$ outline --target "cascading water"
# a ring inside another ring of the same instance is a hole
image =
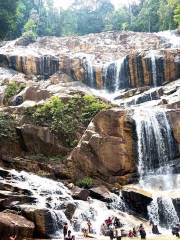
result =
[[[115,62],[116,67],[116,71],[115,86],[115,91],[118,91],[121,85],[120,80],[121,82],[121,78],[120,74],[122,70],[124,61],[125,58],[121,58],[123,59],[120,59]]]
[[[153,86],[156,87],[157,85],[157,78],[156,63],[156,56],[154,51],[153,50],[150,52],[151,62],[152,68],[152,72]]]
[[[29,174],[26,172],[18,172],[14,170],[6,171],[8,175],[4,174],[4,170],[0,168],[0,184],[6,186],[10,186],[10,189],[14,189],[18,188],[21,192],[25,191],[28,195],[32,201],[25,203],[16,202],[13,209],[24,210],[29,208],[34,209],[47,210],[46,214],[48,217],[48,222],[47,235],[53,239],[62,237],[62,226],[67,221],[71,229],[75,231],[81,231],[81,227],[83,223],[90,219],[92,224],[94,233],[99,234],[101,225],[109,216],[119,216],[119,210],[122,210],[123,205],[121,198],[114,194],[112,194],[112,203],[107,205],[106,203],[93,199],[86,201],[74,200],[71,195],[71,191],[65,187],[62,183],[49,179],[40,177],[33,174]],[[75,205],[76,209],[71,222],[73,224],[71,225],[65,214],[65,207],[68,203]]]
[[[129,87],[128,72],[127,74],[126,63],[126,57],[122,57],[124,58],[119,59],[114,62],[106,63],[104,66],[104,88],[112,92],[115,92],[121,89],[123,89],[127,87]]]
[[[171,45],[171,48],[180,48],[180,36],[175,33],[175,31],[164,31],[162,32],[158,32],[157,35],[164,38],[165,40],[166,38]]]
[[[157,111],[145,109],[136,109],[135,111],[134,118],[136,122],[136,128],[138,139],[138,145],[139,167],[139,171],[142,176],[151,172],[152,174],[161,169],[160,167],[166,166],[170,160],[175,159],[175,145],[170,125],[169,124],[166,115],[163,110]]]
[[[178,222],[179,220],[174,206],[171,198],[167,196],[166,191],[173,189],[174,179],[171,174],[171,168],[169,167],[171,160],[175,159],[176,155],[176,145],[173,137],[171,128],[166,116],[166,112],[162,109],[152,110],[136,108],[134,115],[134,119],[136,123],[136,129],[138,140],[138,157],[139,161],[138,168],[140,176],[140,186],[146,189],[154,191],[156,186],[159,193],[155,192],[151,203],[148,208],[149,216],[157,224],[161,223],[169,227]]]

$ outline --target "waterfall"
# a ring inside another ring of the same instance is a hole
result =
[[[94,77],[93,60],[94,62],[95,57],[94,55],[81,53],[78,53],[73,56],[81,58],[82,61],[84,66],[85,72],[85,82],[89,87],[94,88],[96,87],[96,81]]]
[[[34,174],[30,174],[24,171],[20,172],[13,170],[8,171],[0,168],[0,186],[9,186],[11,190],[18,189],[18,193],[23,193],[28,195],[33,201],[23,203],[19,202],[16,203],[15,208],[20,209],[39,209],[41,216],[45,216],[44,221],[44,225],[46,228],[46,233],[49,238],[54,239],[62,239],[62,232],[63,224],[67,222],[70,230],[75,231],[77,236],[79,231],[81,231],[82,224],[87,224],[86,221],[90,218],[92,225],[94,233],[99,234],[102,223],[110,216],[119,216],[119,210],[122,209],[121,205],[123,204],[121,198],[112,193],[112,200],[114,201],[114,205],[97,200],[93,199],[89,201],[74,200],[71,195],[72,195],[71,191],[65,187],[63,183],[48,179],[44,177],[40,177]],[[73,204],[76,208],[72,218],[71,223],[65,215],[67,203]]]
[[[123,66],[124,60],[126,58],[121,58],[123,59],[120,59],[115,62],[116,70],[115,86],[115,91],[118,91],[120,87],[121,83],[119,82],[122,80],[120,74],[122,69],[124,65]]]
[[[170,228],[175,225],[179,222],[179,219],[171,198],[169,196],[165,195],[162,196],[154,195],[153,200],[148,207],[148,212],[149,218],[153,220],[154,224],[158,225],[162,223],[162,225],[164,225],[169,228]]]
[[[157,85],[157,78],[156,63],[156,57],[154,51],[152,50],[150,54],[152,67],[152,72],[153,82],[153,86],[156,87]]]
[[[161,208],[161,214],[165,225],[169,227],[171,227],[177,224],[178,222],[179,224],[179,219],[177,215],[177,213],[173,204],[171,197],[167,196],[163,196],[163,197],[159,199],[159,205],[162,205],[158,207]]]
[[[175,32],[176,31],[164,31],[162,32],[158,32],[157,35],[165,39],[171,44],[171,48],[180,48],[180,36],[176,35]]]
[[[94,87],[95,87],[94,81],[94,77],[93,68],[92,61],[91,60],[87,58],[86,60],[87,68],[87,75],[88,85],[93,88]]]
[[[148,207],[148,211],[149,219],[152,219],[154,223],[154,224],[159,225],[160,221],[159,218],[159,214],[158,210],[159,210],[158,204],[158,200],[155,196],[153,199],[153,200]]]
[[[136,123],[136,130],[138,141],[138,161],[139,159],[138,169],[140,176],[140,186],[151,191],[157,191],[155,196],[153,192],[153,200],[148,207],[149,218],[153,220],[155,224],[159,224],[164,225],[168,228],[177,223],[179,219],[171,198],[167,195],[166,191],[172,189],[175,182],[171,174],[170,161],[175,159],[176,153],[176,145],[172,133],[171,127],[166,116],[166,112],[162,109],[153,110],[149,109],[144,109],[136,108],[134,114],[134,119]]]
[[[114,62],[106,63],[104,66],[104,87],[105,89],[110,91],[115,92],[121,89],[123,89],[127,87],[129,87],[129,82],[128,75],[126,67],[126,60],[125,62],[126,57],[122,57],[124,58],[119,59]]]
[[[136,123],[136,129],[138,140],[138,153],[139,165],[138,163],[139,172],[141,176],[146,175],[151,172],[151,173],[155,173],[157,170],[160,171],[161,167],[166,166],[171,159],[172,161],[175,156],[175,144],[170,126],[165,113],[163,110],[159,110],[140,109],[136,109],[134,115],[134,119]]]

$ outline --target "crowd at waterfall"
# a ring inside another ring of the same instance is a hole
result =
[[[141,225],[132,227],[132,229],[127,230],[127,226],[124,225],[126,224],[121,223],[120,219],[117,217],[112,217],[109,217],[101,224],[100,233],[102,235],[110,238],[110,240],[117,239],[115,240],[120,240],[125,237],[131,238],[135,238],[139,237],[142,239],[146,239],[146,235],[147,235],[144,225],[142,223]],[[85,221],[81,224],[80,229],[82,233],[84,238],[92,237],[91,236],[91,234],[96,234],[93,224],[90,219],[87,219],[87,221]],[[63,227],[63,232],[64,240],[75,240],[75,235],[73,235],[67,223],[65,223]],[[157,225],[150,218],[149,224],[152,228],[150,234],[156,235],[160,235],[161,234]],[[172,227],[172,235],[174,235],[179,238],[180,236],[179,231],[180,233],[180,224],[177,223],[176,225]]]

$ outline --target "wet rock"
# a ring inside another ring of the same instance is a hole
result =
[[[113,200],[111,199],[112,195],[108,189],[104,186],[97,186],[99,187],[92,188],[88,191],[90,191],[90,196],[93,198],[106,202],[110,202]]]
[[[25,208],[23,211],[23,215],[24,215],[29,219],[35,223],[35,234],[37,237],[44,238],[56,238],[55,235],[56,231],[58,231],[63,228],[63,224],[64,224],[66,220],[61,211],[52,211],[48,209],[39,209],[31,207],[32,208]]]
[[[140,216],[144,218],[148,219],[148,212],[147,207],[150,203],[152,201],[152,197],[151,193],[144,191],[144,190],[133,187],[126,187],[122,189],[122,196],[129,209]]]
[[[71,220],[74,214],[76,209],[76,205],[73,203],[68,203],[66,207],[64,208],[66,208],[65,212],[64,212],[68,220]]]
[[[89,197],[90,193],[88,190],[79,188],[80,187],[74,187],[76,188],[72,189],[72,197],[75,199],[80,200],[87,201],[88,197]]]
[[[0,233],[1,239],[6,240],[8,240],[9,234],[17,234],[17,240],[21,240],[25,238],[31,238],[33,237],[34,229],[35,228],[34,223],[33,223],[22,216],[17,215],[10,213],[2,213],[1,211],[0,216]]]

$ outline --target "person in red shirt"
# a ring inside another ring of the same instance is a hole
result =
[[[131,238],[134,236],[132,231],[130,230],[128,234],[128,237]]]

